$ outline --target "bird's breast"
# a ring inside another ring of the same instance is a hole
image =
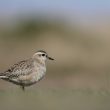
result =
[[[42,67],[35,67],[33,78],[34,81],[39,81],[40,80],[45,76],[46,72],[46,67],[40,66]]]

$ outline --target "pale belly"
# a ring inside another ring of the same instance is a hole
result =
[[[6,79],[9,81],[13,83],[18,85],[29,86],[34,84],[41,80],[45,75],[46,74],[46,70],[42,70],[42,72],[40,69],[39,73],[37,70],[37,72],[35,71],[32,73],[28,75],[20,76],[19,77],[14,79],[15,78],[11,79]]]
[[[32,78],[32,82],[37,82],[41,80],[45,75],[46,72],[42,71],[38,73],[35,73]]]

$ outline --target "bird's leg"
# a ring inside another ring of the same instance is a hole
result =
[[[25,87],[23,86],[22,85],[22,90],[25,91]]]
[[[25,91],[25,87],[22,85],[20,86],[23,91]]]

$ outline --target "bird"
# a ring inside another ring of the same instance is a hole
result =
[[[30,86],[37,83],[38,82],[45,76],[46,72],[46,67],[47,63],[46,63],[48,59],[50,60],[54,60],[53,58],[49,57],[47,53],[43,50],[38,50],[38,51],[34,53],[32,57],[28,59],[20,61],[17,63],[16,63],[10,67],[10,68],[5,71],[1,73],[0,74],[0,79],[3,79],[4,80],[20,86],[24,91],[25,89],[25,87]]]

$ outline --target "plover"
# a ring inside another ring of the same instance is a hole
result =
[[[47,53],[45,51],[41,50],[38,51],[29,59],[22,61],[19,62],[10,67],[8,70],[2,73],[0,73],[0,78],[7,81],[11,82],[17,85],[20,85],[22,88],[24,90],[26,86],[29,86],[34,84],[41,80],[45,75],[46,73],[46,63],[47,59],[51,60],[55,60],[53,58],[49,57]]]

